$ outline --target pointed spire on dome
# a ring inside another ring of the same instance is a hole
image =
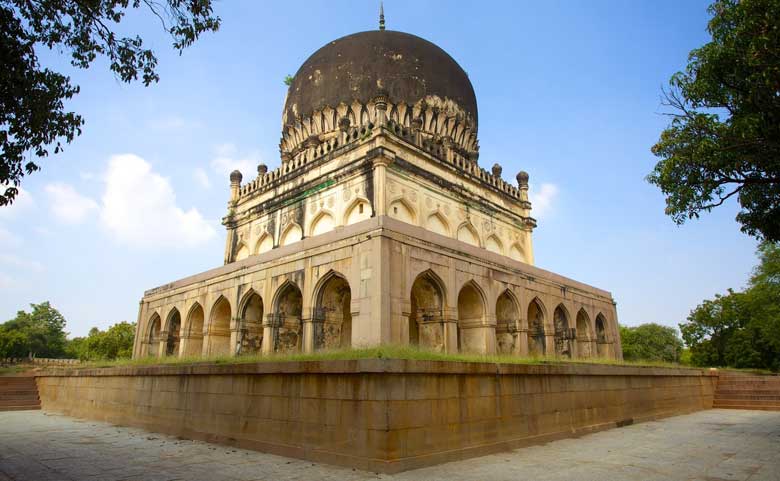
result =
[[[379,30],[385,30],[385,22],[383,5],[383,1],[380,0],[380,4],[379,25]]]

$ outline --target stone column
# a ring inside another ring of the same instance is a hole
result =
[[[516,352],[518,356],[526,357],[529,355],[528,336],[529,330],[525,328],[522,328],[518,330],[517,334]]]
[[[393,162],[394,153],[383,148],[377,148],[368,153],[375,155],[371,160],[374,168],[373,179],[374,196],[373,201],[374,213],[376,216],[387,215],[386,200],[386,186],[387,182],[386,177],[386,168]]]
[[[263,354],[272,354],[275,352],[278,334],[279,321],[280,317],[277,313],[270,313],[266,315],[265,321],[263,324],[263,337],[262,350]]]

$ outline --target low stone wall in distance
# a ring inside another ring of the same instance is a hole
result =
[[[37,374],[42,409],[77,417],[106,421],[194,439],[223,443],[288,456],[382,472],[396,472],[663,417],[711,408],[718,374],[705,370],[583,364],[531,365],[371,359],[347,361],[268,362],[227,365],[208,364],[56,370]]]

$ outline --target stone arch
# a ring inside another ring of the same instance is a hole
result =
[[[563,304],[559,304],[555,309],[553,315],[554,334],[555,346],[555,352],[556,356],[572,358],[572,343],[574,339],[573,332],[570,328],[570,316],[567,309]]]
[[[255,248],[254,254],[257,255],[269,251],[273,249],[273,236],[266,232],[263,233],[256,243]]]
[[[211,307],[207,331],[207,349],[208,355],[215,356],[231,354],[230,337],[230,326],[232,315],[231,305],[225,296],[220,295]]]
[[[237,246],[236,250],[235,261],[239,261],[245,259],[250,256],[250,251],[247,245],[242,241]]]
[[[145,343],[146,341],[146,355],[155,357],[159,355],[159,345],[162,328],[162,322],[159,313],[153,312],[148,321]]]
[[[477,247],[481,246],[480,238],[476,228],[468,221],[466,221],[459,226],[457,233],[457,239],[461,241]]]
[[[389,204],[388,211],[388,216],[409,224],[417,225],[417,218],[415,209],[405,198],[399,198],[394,200]]]
[[[164,329],[167,333],[165,352],[165,356],[178,356],[181,336],[181,331],[182,319],[179,310],[175,307],[173,307],[168,315],[165,325],[166,325],[166,329]]]
[[[477,328],[485,327],[486,307],[485,297],[483,291],[475,281],[472,280],[465,283],[458,293],[458,313],[457,332],[458,350],[462,352],[479,352],[481,353],[485,351],[485,340],[479,336],[482,330]]]
[[[262,297],[251,287],[245,294],[239,304],[239,328],[237,346],[238,354],[251,354],[260,352],[263,336],[263,328],[262,323],[264,311],[264,305]]]
[[[293,222],[287,225],[280,237],[279,246],[285,246],[302,240],[303,232],[301,228],[298,224]]]
[[[597,347],[597,353],[598,357],[608,357],[608,344],[609,340],[607,332],[607,322],[605,316],[600,312],[596,315],[595,326],[595,331]]]
[[[446,218],[441,212],[437,211],[428,216],[425,227],[429,231],[445,236],[449,237],[450,235],[449,223],[448,223]]]
[[[485,243],[486,250],[493,252],[500,255],[504,254],[503,244],[497,236],[494,234],[489,236]]]
[[[273,302],[273,324],[276,329],[276,334],[274,340],[274,350],[280,352],[290,352],[301,351],[303,343],[302,306],[302,296],[301,289],[294,283],[288,280],[278,288]]]
[[[444,346],[444,333],[441,324],[446,291],[445,283],[430,269],[419,274],[413,282],[410,293],[409,334],[409,344],[441,350]]]
[[[513,293],[507,289],[498,298],[496,302],[496,344],[498,354],[510,354],[515,352],[516,344],[516,334],[520,318],[519,303]]]
[[[320,235],[335,229],[335,220],[333,215],[327,210],[322,209],[316,216],[311,223],[309,230],[309,235],[312,236]]]
[[[371,206],[368,200],[361,197],[358,197],[351,202],[345,210],[342,225],[350,225],[372,217]]]
[[[321,279],[315,289],[314,332],[314,349],[320,349],[347,348],[351,346],[352,327],[351,304],[351,290],[346,277],[335,271],[331,270]]]
[[[590,319],[584,308],[582,308],[577,312],[576,323],[576,347],[577,357],[584,358],[588,358],[592,357],[592,353]]]
[[[188,311],[184,332],[185,343],[183,355],[187,356],[202,356],[203,348],[204,311],[199,302],[195,302]]]
[[[520,244],[516,242],[511,245],[509,249],[509,257],[515,260],[520,262],[527,263],[527,259],[523,248]]]
[[[528,347],[530,356],[541,356],[545,355],[546,351],[545,328],[546,312],[543,304],[539,298],[535,297],[529,304],[527,315],[528,327]]]

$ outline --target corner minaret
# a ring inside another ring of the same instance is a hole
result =
[[[379,25],[379,30],[385,30],[385,22],[383,6],[383,2],[381,1],[380,0],[380,4]]]

